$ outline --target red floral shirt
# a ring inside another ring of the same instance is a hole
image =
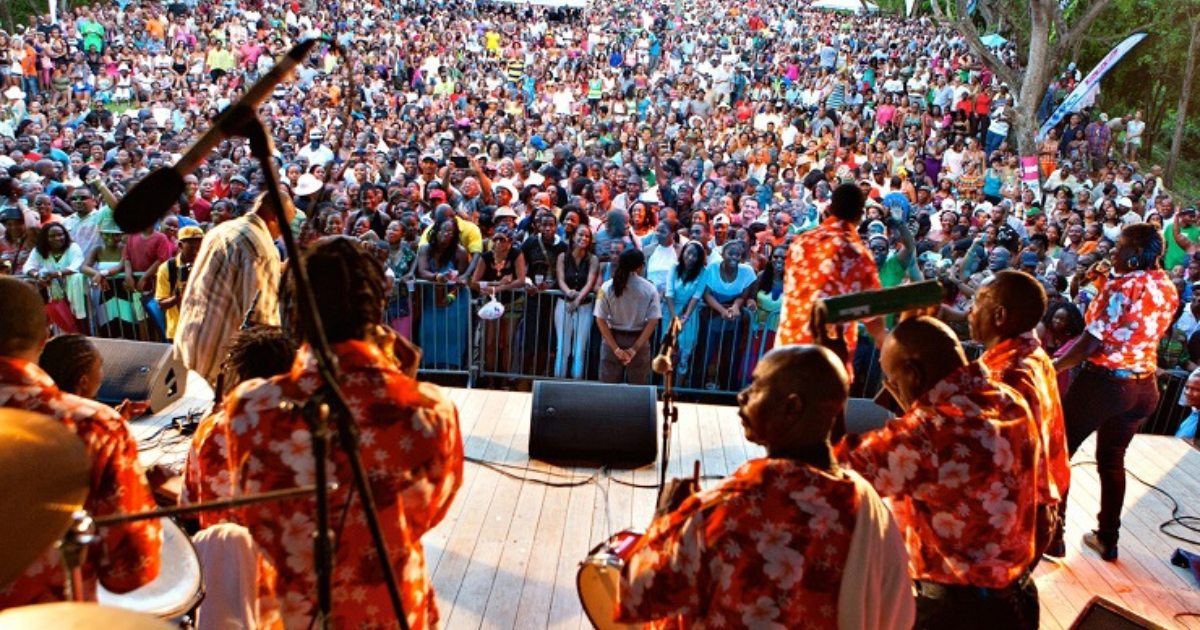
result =
[[[790,247],[785,268],[784,297],[776,344],[778,346],[813,343],[814,337],[810,328],[811,313],[814,304],[819,298],[881,289],[875,262],[851,223],[831,217],[814,229],[799,235]],[[850,370],[858,335],[858,325],[846,325],[845,336],[848,353],[847,369]]]
[[[191,447],[188,452],[184,471],[183,487],[179,499],[180,505],[185,505],[227,499],[232,496],[233,470],[227,447],[227,417],[224,410],[219,410],[201,420],[193,436]],[[202,529],[226,520],[227,514],[205,512],[197,515]]]
[[[1057,505],[1070,486],[1070,459],[1066,442],[1064,419],[1056,372],[1051,359],[1033,333],[1029,333],[1001,342],[980,357],[995,379],[1011,387],[1021,394],[1029,408],[1039,431],[1038,505]]]
[[[463,450],[456,409],[439,387],[415,381],[398,371],[375,345],[351,340],[333,347],[343,374],[342,388],[361,434],[360,455],[370,477],[384,536],[401,589],[409,626],[415,630],[437,627],[438,613],[419,538],[443,518],[462,481]],[[289,400],[301,404],[322,386],[310,347],[303,346],[290,373],[267,380],[255,379],[239,385],[226,402],[228,451],[233,464],[234,494],[265,492],[315,483],[309,426],[299,413],[282,411],[279,403]],[[307,628],[316,604],[316,583],[313,566],[314,499],[259,504],[240,511],[237,519],[249,528],[278,578],[266,590],[275,594],[261,605],[277,607],[286,628]],[[333,575],[333,626],[361,629],[395,627],[395,619],[361,506],[356,497],[337,536]],[[330,496],[331,522],[337,528],[354,484],[351,468],[334,438],[328,470],[339,486]]]
[[[138,456],[137,442],[120,416],[111,407],[60,391],[47,374],[35,364],[11,358],[0,358],[0,406],[32,411],[58,419],[82,439],[91,460],[91,486],[84,507],[92,517],[100,517],[148,511],[156,507]],[[158,575],[160,564],[161,528],[159,519],[148,519],[122,525],[98,527],[99,543],[90,547],[83,568],[85,594],[94,601],[97,579],[109,592],[124,593],[150,582]],[[65,581],[58,551],[50,549],[10,585],[0,588],[0,610],[10,607],[65,600]]]
[[[996,588],[1008,586],[1034,560],[1034,537],[1036,514],[1038,437],[1029,409],[1015,390],[995,382],[983,364],[975,361],[953,372],[916,401],[905,415],[889,422],[885,428],[859,437],[846,437],[835,449],[839,459],[862,474],[882,496],[896,497],[896,516],[906,536],[913,578],[941,583]]]
[[[622,572],[618,604],[619,620],[662,620],[653,625],[662,628],[744,628],[837,629],[837,597],[861,499],[854,482],[843,473],[832,474],[795,461],[779,459],[750,460],[717,486],[688,498],[679,509],[655,521],[636,545]]]
[[[1159,270],[1135,271],[1111,277],[1090,304],[1086,312],[1087,332],[1102,342],[1102,348],[1089,357],[1088,361],[1107,369],[1123,369],[1141,373],[1154,372],[1157,366],[1157,348],[1159,341],[1168,331],[1179,302],[1178,293],[1166,272]]]

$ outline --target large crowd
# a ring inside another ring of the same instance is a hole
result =
[[[425,368],[454,370],[482,360],[486,373],[594,377],[599,338],[588,315],[624,249],[644,252],[643,274],[660,293],[663,323],[680,317],[683,384],[735,391],[773,340],[778,324],[787,247],[796,235],[819,225],[833,187],[855,181],[871,199],[859,233],[875,257],[883,287],[926,278],[944,282],[949,305],[965,313],[980,282],[1008,267],[1036,274],[1052,299],[1042,335],[1052,352],[1080,333],[1081,312],[1097,289],[1089,272],[1110,253],[1122,225],[1145,220],[1165,230],[1166,266],[1186,297],[1200,274],[1196,209],[1164,189],[1158,166],[1144,162],[1142,112],[1102,112],[1092,106],[1067,118],[1037,147],[1041,186],[1024,183],[1013,139],[1013,94],[969,50],[962,37],[929,20],[830,13],[776,0],[742,5],[701,0],[684,3],[682,18],[670,4],[601,2],[579,10],[467,2],[345,3],[313,10],[299,3],[108,3],[75,8],[52,23],[43,15],[0,38],[0,202],[3,206],[2,273],[23,275],[41,286],[52,321],[65,332],[170,340],[191,263],[209,228],[248,212],[262,191],[263,169],[242,139],[224,140],[186,181],[186,192],[157,227],[127,237],[118,233],[110,215],[118,198],[150,170],[174,163],[219,112],[297,41],[321,35],[335,39],[346,52],[322,44],[259,111],[271,135],[284,186],[299,210],[292,224],[302,246],[324,235],[347,234],[369,242],[386,265],[395,287],[388,309],[392,326],[425,347]],[[1188,344],[1198,318],[1188,308],[1163,347],[1162,368],[1192,367]],[[1039,113],[1044,119],[1081,78],[1074,66],[1058,72]],[[493,296],[507,307],[499,321],[475,322],[474,310]],[[1015,65],[1017,52],[1009,45],[997,53]]]
[[[216,385],[215,405],[196,430],[186,465],[183,503],[310,485],[318,467],[308,453],[315,430],[292,402],[324,396],[313,347],[330,342],[347,402],[333,416],[354,423],[411,627],[438,627],[439,614],[419,539],[446,516],[463,480],[464,452],[456,408],[438,387],[416,381],[416,371],[476,371],[494,380],[535,376],[648,383],[654,353],[675,339],[680,386],[737,391],[742,429],[768,452],[701,494],[669,483],[647,533],[628,550],[613,611],[627,621],[663,620],[652,627],[959,628],[968,617],[980,628],[1040,628],[1035,569],[1043,556],[1064,558],[1070,458],[1094,432],[1100,511],[1082,543],[1108,562],[1117,561],[1127,446],[1160,400],[1157,375],[1200,362],[1200,233],[1195,206],[1171,192],[1142,151],[1141,112],[1105,112],[1093,103],[1067,117],[1026,157],[1014,152],[1014,96],[953,32],[928,19],[830,13],[778,0],[596,3],[580,8],[417,0],[394,4],[355,0],[317,7],[229,0],[222,3],[101,2],[0,35],[0,220],[3,231],[0,288],[0,405],[50,414],[72,426],[96,455],[87,510],[97,516],[146,511],[152,502],[133,436],[117,412],[95,402],[103,361],[81,334],[173,341],[185,365]],[[242,572],[249,594],[232,597],[248,627],[308,627],[316,614],[312,500],[291,499],[228,513],[205,513],[198,542],[241,555],[206,556],[212,575]],[[185,179],[163,219],[129,235],[118,231],[113,209],[148,172],[177,163],[219,114],[299,41],[327,37],[258,110],[270,143],[225,138]],[[338,482],[329,507],[340,511],[330,611],[337,626],[382,628],[391,610],[344,451],[335,448],[327,464]],[[816,299],[924,280],[939,282],[944,300],[934,317],[874,318],[839,332],[810,319]],[[83,584],[128,592],[158,572],[158,521],[104,528]],[[0,609],[62,598],[57,560],[43,559],[0,593]],[[880,430],[850,430],[847,404],[882,367],[880,401],[897,414]],[[1056,71],[1038,117],[1045,120],[1082,77],[1073,65]],[[289,204],[264,193],[275,161]],[[316,304],[296,296],[303,274],[310,278]],[[1002,45],[998,58],[1017,65],[1018,50]],[[1029,178],[1021,158],[1037,158],[1038,179]],[[289,225],[301,256],[283,251]],[[1184,398],[1197,403],[1197,369]]]

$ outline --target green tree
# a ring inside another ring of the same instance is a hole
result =
[[[1116,0],[1075,0],[1071,3],[1064,3],[1059,0],[977,0],[974,16],[967,12],[972,0],[932,0],[931,8],[939,20],[959,31],[970,50],[1002,81],[1007,83],[1014,92],[1016,103],[1013,128],[1018,150],[1022,155],[1036,155],[1037,110],[1046,91],[1064,60],[1085,41],[1097,21]],[[1009,66],[981,42],[982,34],[997,32],[1014,43],[1018,52],[1016,64]]]

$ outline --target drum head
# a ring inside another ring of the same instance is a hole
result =
[[[114,594],[99,586],[96,599],[102,604],[144,613],[165,619],[178,617],[186,613],[198,604],[202,596],[202,572],[198,556],[188,536],[171,519],[162,519],[163,541],[160,573],[155,580],[133,591],[123,594]]]
[[[618,560],[614,567],[613,559],[607,554],[592,555],[581,564],[577,576],[577,587],[584,610],[593,627],[599,630],[634,630],[641,627],[641,624],[623,624],[612,621],[615,613],[620,568]]]

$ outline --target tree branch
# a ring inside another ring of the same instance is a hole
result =
[[[966,14],[967,0],[950,0],[956,15],[952,18],[947,16],[941,11],[939,0],[933,0],[932,4],[936,15],[940,20],[948,23],[963,36],[969,47],[992,71],[1003,82],[1007,83],[1015,90],[1019,84],[1018,75],[987,47],[982,41],[978,28]]]
[[[1063,31],[1060,35],[1065,45],[1069,46],[1076,40],[1085,37],[1090,27],[1111,4],[1113,0],[1095,0],[1077,21],[1071,26],[1069,30]],[[1062,11],[1055,11],[1056,22]]]

